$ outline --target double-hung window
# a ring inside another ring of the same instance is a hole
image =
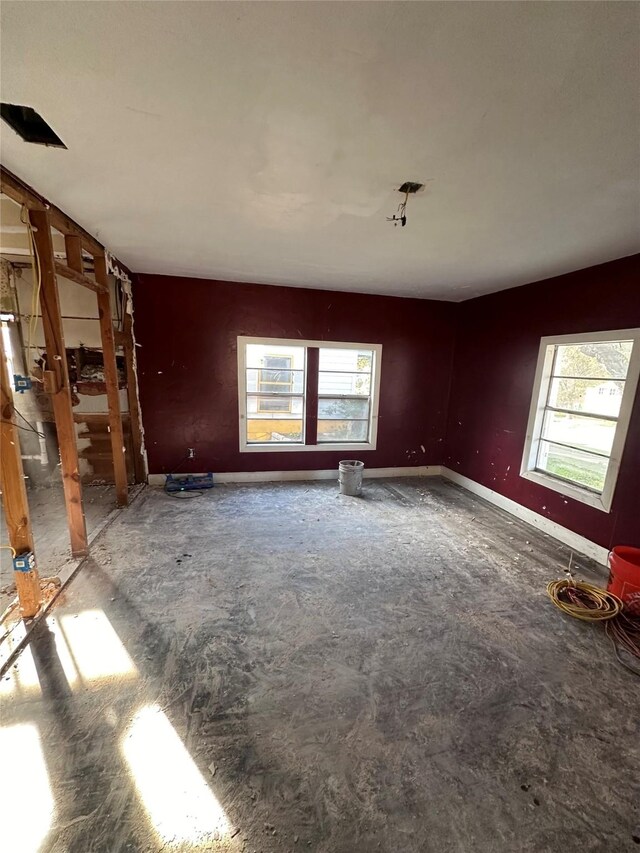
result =
[[[540,348],[521,471],[521,476],[575,499],[608,512],[611,505],[640,372],[640,329],[542,338]]]
[[[382,347],[377,344],[365,344],[238,337],[238,362],[240,451],[291,450],[370,450],[376,447],[378,402]]]

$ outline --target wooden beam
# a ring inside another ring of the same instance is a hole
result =
[[[136,483],[145,483],[147,476],[143,454],[143,436],[140,407],[138,393],[135,345],[133,335],[133,320],[131,300],[131,295],[127,294],[123,312],[123,343],[126,367],[127,390],[130,418],[131,435],[133,447],[133,458],[135,478]]]
[[[67,263],[67,267],[75,272],[84,273],[82,250],[82,241],[80,237],[72,234],[65,234],[65,251]]]
[[[78,271],[64,264],[59,261],[55,261],[55,270],[57,275],[83,286],[97,293],[102,292],[106,289],[85,275],[82,271]]]
[[[108,274],[104,252],[94,255],[94,269],[96,280],[104,289],[97,294],[103,357],[108,402],[110,429],[117,506],[128,505],[128,491],[124,439],[120,410],[118,379]]]
[[[51,372],[51,393],[61,461],[63,484],[72,554],[75,558],[88,554],[88,545],[83,505],[71,394],[59,301],[49,215],[48,211],[31,209],[28,214],[34,231],[34,240],[40,272],[40,297],[47,358],[47,371]]]
[[[64,235],[71,234],[80,237],[85,248],[91,253],[103,251],[103,246],[84,229],[76,223],[62,211],[39,194],[35,190],[4,167],[0,166],[0,191],[19,204],[24,205],[30,210],[49,211],[51,225]]]
[[[0,482],[4,512],[10,545],[17,555],[35,552],[24,478],[18,430],[14,418],[13,398],[2,338],[0,334],[0,402],[2,419],[0,425],[0,442],[3,450],[0,456]],[[30,618],[36,615],[40,607],[41,594],[38,569],[26,571],[14,571],[14,575],[21,614],[25,618]]]

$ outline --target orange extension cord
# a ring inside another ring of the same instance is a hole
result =
[[[547,586],[547,592],[556,607],[574,618],[592,623],[604,621],[606,634],[612,641],[617,659],[620,664],[635,674],[640,676],[640,671],[625,661],[621,655],[621,649],[640,660],[640,618],[624,610],[624,604],[618,597],[607,591],[588,583],[576,581],[571,577],[550,582]]]

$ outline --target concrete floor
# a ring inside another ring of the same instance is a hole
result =
[[[62,481],[49,485],[28,489],[28,497],[39,570],[42,577],[58,574],[61,568],[67,564],[77,562],[71,557]],[[94,532],[115,507],[115,487],[111,485],[84,485],[83,490],[85,517],[88,537]],[[0,554],[0,612],[15,598],[15,588],[10,551],[2,550]],[[6,541],[4,513],[0,507],[0,525],[3,532],[3,541]]]
[[[88,561],[1,685],[3,736],[2,758],[14,801],[0,831],[10,850],[82,853],[133,851],[316,851],[320,853],[495,853],[638,850],[632,836],[640,833],[640,729],[637,679],[617,664],[603,631],[565,617],[545,598],[545,581],[560,576],[569,556],[565,547],[443,480],[367,480],[362,499],[339,497],[334,482],[218,487],[201,498],[180,501],[149,488],[102,533]],[[604,569],[579,560],[583,577],[604,579]]]

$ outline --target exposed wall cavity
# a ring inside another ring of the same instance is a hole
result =
[[[25,472],[30,486],[46,486],[59,479],[59,454],[51,401],[42,384],[42,372],[45,365],[45,343],[38,297],[30,264],[11,264],[2,260],[2,312],[13,317],[3,322],[3,333],[11,372],[29,376],[33,383],[32,390],[13,395],[21,423],[20,438]],[[96,294],[91,291],[59,277],[58,282],[65,347],[72,391],[72,399],[81,477],[85,483],[108,483],[114,481],[110,442],[108,405]],[[116,340],[116,356],[127,465],[130,483],[134,481],[133,447],[127,379],[127,361],[124,343],[125,304],[132,313],[130,297],[124,294],[114,277],[110,276],[111,299]]]
[[[148,464],[145,440],[145,435],[140,404],[138,377],[137,349],[140,345],[136,342],[133,298],[131,281],[127,278],[121,282],[122,294],[123,292],[125,348],[130,347],[129,355],[127,361],[127,379],[130,408],[131,428],[134,432],[137,426],[139,434],[140,472],[142,477],[137,479],[146,479],[148,472]]]

